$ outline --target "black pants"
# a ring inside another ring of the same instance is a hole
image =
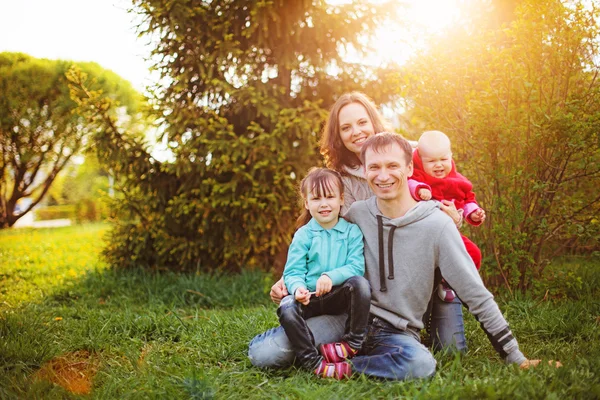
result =
[[[370,308],[371,292],[370,285],[364,277],[354,276],[345,281],[342,285],[334,286],[330,292],[320,297],[311,296],[310,303],[306,306],[296,301],[293,295],[286,296],[281,302],[277,312],[281,326],[283,327],[298,360],[302,366],[308,369],[315,369],[323,359],[318,350],[311,332],[306,323],[306,319],[319,315],[348,313],[344,334],[341,339],[355,349],[360,349],[365,337]]]

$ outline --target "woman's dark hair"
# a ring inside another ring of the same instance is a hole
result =
[[[343,173],[345,166],[354,167],[361,165],[359,158],[352,152],[347,149],[340,138],[339,115],[341,109],[347,105],[354,103],[362,105],[365,109],[374,129],[374,133],[383,132],[389,130],[385,121],[370,98],[361,92],[351,92],[340,96],[331,108],[328,118],[324,127],[320,145],[320,151],[324,158],[327,167],[339,172]]]
[[[301,181],[299,188],[300,197],[303,211],[296,221],[296,230],[308,223],[312,217],[309,211],[303,206],[309,194],[314,192],[318,197],[322,196],[334,191],[331,185],[332,181],[339,187],[340,193],[343,196],[344,187],[341,175],[333,169],[312,167]]]

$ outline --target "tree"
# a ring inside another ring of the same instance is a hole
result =
[[[600,156],[598,130],[600,118],[600,86],[598,82],[598,8],[575,2],[552,0],[522,1],[514,10],[515,21],[499,30],[458,30],[414,61],[411,70],[409,101],[412,105],[411,117],[426,129],[442,129],[451,136],[455,155],[464,174],[472,179],[481,203],[490,211],[488,223],[470,232],[485,244],[484,253],[497,269],[483,271],[510,286],[525,290],[542,274],[549,259],[577,245],[597,246],[600,233],[596,217],[600,210],[600,199],[597,188],[600,183]]]
[[[113,135],[97,140],[100,159],[109,162],[112,170],[121,171],[118,180],[124,199],[113,207],[120,214],[106,253],[110,262],[119,266],[140,266],[178,269],[231,270],[255,266],[270,268],[275,264],[282,266],[281,259],[289,242],[298,210],[295,185],[310,167],[320,163],[317,142],[327,109],[337,95],[352,89],[364,89],[378,77],[366,67],[345,62],[341,55],[345,47],[353,46],[360,50],[366,32],[388,16],[386,5],[353,4],[334,6],[322,1],[181,1],[135,0],[133,9],[143,17],[142,33],[154,37],[157,44],[152,54],[162,78],[162,86],[155,87],[152,101],[173,155],[174,162],[160,163],[152,158],[142,143],[128,140],[126,132],[104,128]],[[92,94],[74,77],[74,87],[82,106],[88,110],[88,117],[102,126],[113,126],[110,118],[103,117],[101,98]],[[107,151],[109,144],[122,140],[137,151]],[[370,93],[380,102],[390,94],[383,91]]]
[[[86,137],[89,131],[82,117],[74,113],[76,105],[70,98],[65,73],[73,63],[66,61],[38,59],[19,53],[0,53],[0,228],[10,227],[43,199],[57,176],[68,164],[72,157],[80,152],[86,143]],[[138,95],[129,84],[111,71],[105,70],[95,63],[76,63],[95,78],[98,86],[104,89],[106,93],[134,111],[138,101]],[[16,213],[15,208],[19,199],[30,196],[33,200],[28,207]]]

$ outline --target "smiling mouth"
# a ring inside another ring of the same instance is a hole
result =
[[[364,143],[367,139],[366,135],[365,137],[364,135],[363,137],[361,137],[353,141],[353,144],[360,144]]]
[[[378,188],[385,189],[389,188],[394,184],[392,183],[387,183],[385,184],[376,184]]]
[[[319,211],[319,214],[324,216],[328,216],[331,212],[331,210],[325,210],[323,211]]]

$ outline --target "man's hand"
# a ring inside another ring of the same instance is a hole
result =
[[[527,359],[521,363],[520,366],[521,369],[527,369],[538,366],[541,362],[542,361],[538,359],[534,360],[531,360]],[[553,367],[558,368],[562,367],[562,363],[559,362],[561,361],[556,361],[550,360],[547,364]]]
[[[309,304],[311,295],[308,289],[304,288],[301,287],[296,290],[295,294],[295,298],[296,300],[304,305],[308,305]]]
[[[315,293],[317,297],[321,296],[331,291],[332,287],[332,280],[326,275],[321,275],[316,284],[316,293]]]
[[[431,191],[428,189],[422,188],[418,190],[418,195],[420,199],[425,201],[427,200],[430,200],[432,196]]]
[[[472,213],[470,215],[471,220],[478,223],[481,222],[485,221],[486,217],[486,215],[485,211],[481,208],[478,209]]]
[[[288,295],[289,294],[285,285],[283,278],[282,278],[274,284],[271,288],[270,295],[271,299],[274,303],[278,304],[281,302],[282,298]]]

